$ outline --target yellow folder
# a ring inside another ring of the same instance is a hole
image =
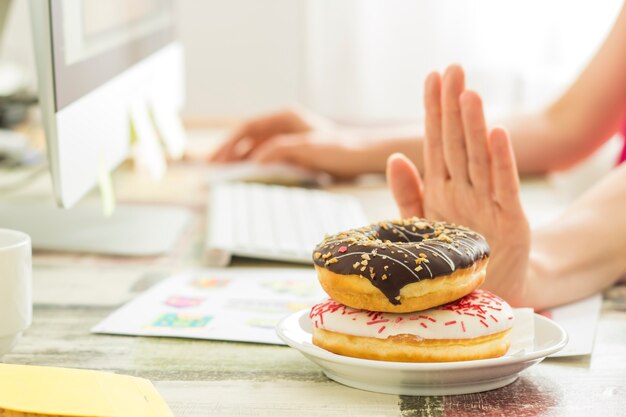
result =
[[[97,371],[61,368],[4,364],[0,364],[0,409],[29,413],[65,416],[86,417],[174,417],[169,408],[149,380],[140,378]]]

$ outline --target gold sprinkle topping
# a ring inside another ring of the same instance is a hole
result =
[[[354,267],[355,269],[359,267],[360,263],[359,262],[355,262],[353,265],[353,269]]]
[[[314,255],[315,259],[319,259],[321,257],[321,253],[320,252],[316,252]]]
[[[445,234],[442,234],[438,236],[438,240],[444,241],[451,244],[452,240],[449,236]]]
[[[362,259],[369,260],[371,259],[369,255],[367,254],[362,254],[361,257]]]

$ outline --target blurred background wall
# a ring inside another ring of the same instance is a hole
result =
[[[572,81],[594,52],[609,30],[622,4],[623,0],[547,0],[444,0],[440,1],[380,0],[265,0],[261,2],[251,0],[209,1],[179,0],[181,38],[187,49],[188,97],[186,112],[189,116],[235,116],[261,112],[297,101],[336,119],[359,122],[409,121],[418,119],[421,112],[422,83],[427,73],[453,62],[461,63],[467,68],[470,86],[483,94],[490,112],[497,113],[529,109],[545,103]]]
[[[466,66],[469,85],[483,94],[490,114],[533,108],[545,103],[572,81],[607,34],[623,0],[524,0],[443,0],[439,1],[381,0],[228,0],[177,0],[180,38],[186,48],[187,64],[187,102],[183,115],[193,119],[237,118],[300,102],[321,113],[343,121],[372,123],[420,120],[422,82],[428,72],[454,62]],[[0,57],[20,65],[26,78],[34,81],[34,74],[27,1],[14,1],[2,42]]]

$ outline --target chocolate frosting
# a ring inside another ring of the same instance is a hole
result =
[[[489,256],[489,246],[481,235],[464,227],[417,218],[381,222],[376,224],[326,237],[315,249],[313,256],[314,263],[335,273],[343,275],[359,275],[367,279],[385,295],[393,305],[400,305],[400,290],[406,285],[423,280],[450,274],[458,269],[467,268],[477,261]]]

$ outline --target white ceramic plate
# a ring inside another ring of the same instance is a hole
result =
[[[306,357],[321,367],[326,376],[342,384],[356,388],[383,393],[403,395],[448,395],[472,393],[496,389],[514,382],[521,371],[539,362],[549,355],[562,349],[567,344],[567,334],[558,324],[540,315],[534,315],[534,344],[532,348],[499,358],[460,362],[434,363],[413,363],[389,362],[354,358],[335,354],[320,348],[312,344],[312,326],[308,316],[308,310],[302,310],[287,317],[278,324],[276,330],[279,337],[290,346],[298,350]]]

